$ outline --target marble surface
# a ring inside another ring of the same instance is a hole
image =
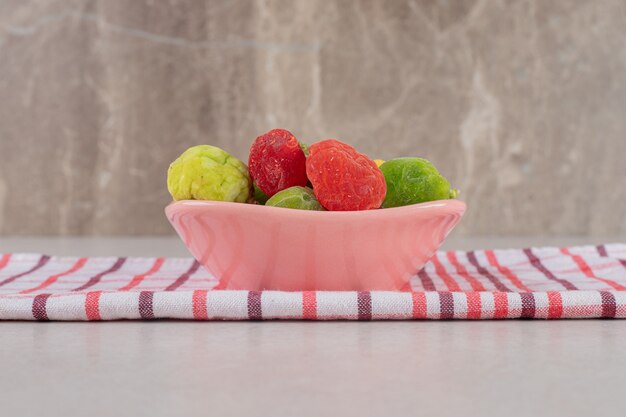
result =
[[[138,322],[64,323],[0,322],[0,415],[65,417],[69,415],[158,417],[175,415],[240,417],[259,416],[413,416],[418,415],[497,417],[623,415],[622,389],[626,383],[626,358],[623,353],[626,337],[626,321],[589,320],[537,321],[518,320],[479,322]],[[103,238],[89,239],[12,238],[0,240],[0,251],[26,250],[70,255],[127,254],[138,256],[183,255],[184,248],[171,238],[135,239]],[[447,243],[456,248],[595,243],[593,238],[509,238],[455,239]]]
[[[372,322],[364,323],[232,322],[228,323],[158,322],[64,323],[0,323],[2,342],[0,393],[2,415],[65,417],[69,415],[158,417],[163,416],[280,417],[359,416],[363,417],[432,415],[496,417],[563,416],[577,417],[623,415],[623,388],[626,383],[626,358],[622,352],[626,339],[626,321],[578,321],[444,322]]]
[[[166,166],[188,145],[214,143],[245,159],[250,142],[262,131],[285,126],[306,142],[331,137],[343,139],[376,158],[418,154],[432,159],[461,191],[470,208],[458,231],[462,235],[528,234],[617,236],[626,233],[625,189],[626,109],[626,5],[622,0],[575,1],[571,0],[363,1],[255,1],[2,0],[0,8],[0,235],[165,235],[173,233],[161,211],[169,199],[165,187]]]

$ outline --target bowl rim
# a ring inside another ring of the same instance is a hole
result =
[[[379,218],[390,216],[406,215],[417,212],[426,211],[435,211],[441,214],[462,214],[466,211],[467,207],[466,203],[460,200],[454,199],[449,199],[445,200],[437,200],[398,207],[390,208],[355,211],[325,211],[305,210],[261,205],[250,203],[242,203],[206,200],[183,200],[173,201],[165,207],[165,213],[170,218],[170,213],[182,210],[199,210],[215,208],[222,209],[226,209],[231,208],[235,211],[244,211],[260,213],[264,212],[268,214],[279,214],[286,217],[292,216],[296,217],[319,218],[358,218],[365,219],[374,217]]]

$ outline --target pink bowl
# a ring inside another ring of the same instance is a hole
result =
[[[464,213],[467,205],[457,200],[443,200],[395,208],[363,211],[341,212],[307,211],[249,204],[185,200],[171,203],[165,210],[167,217],[194,257],[221,281],[217,288],[226,289],[302,291],[309,290],[404,290],[410,280],[431,257]]]

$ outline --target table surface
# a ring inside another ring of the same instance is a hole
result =
[[[626,384],[626,321],[586,320],[554,321],[515,321],[457,322],[141,322],[63,323],[0,322],[0,414],[62,416],[74,415],[191,416],[295,416],[356,415],[360,417],[418,415],[459,416],[578,416],[623,414],[622,389]],[[186,256],[185,250],[175,238],[103,239],[0,238],[0,252],[42,252],[61,255],[83,255]],[[475,239],[453,238],[447,242],[447,248],[510,247],[596,243],[626,239],[557,238]]]

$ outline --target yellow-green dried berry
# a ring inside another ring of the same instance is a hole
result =
[[[168,190],[175,200],[185,200],[189,199],[237,202],[245,202],[250,198],[251,183],[247,168],[245,164],[218,147],[207,145],[200,145],[189,148],[169,166],[167,182]]]
[[[457,190],[451,190],[449,182],[442,176],[431,162],[423,158],[411,157],[405,158],[398,158],[386,161],[380,167],[385,179],[387,187],[387,191],[385,199],[382,205],[383,208],[397,207],[430,201],[447,199],[456,197]]]
[[[293,186],[277,193],[268,200],[265,205],[270,206],[307,210],[325,210],[317,200],[313,192],[313,190],[307,187]]]
[[[309,155],[309,146],[306,144],[302,142],[299,142],[299,145],[301,149],[307,158]]]

